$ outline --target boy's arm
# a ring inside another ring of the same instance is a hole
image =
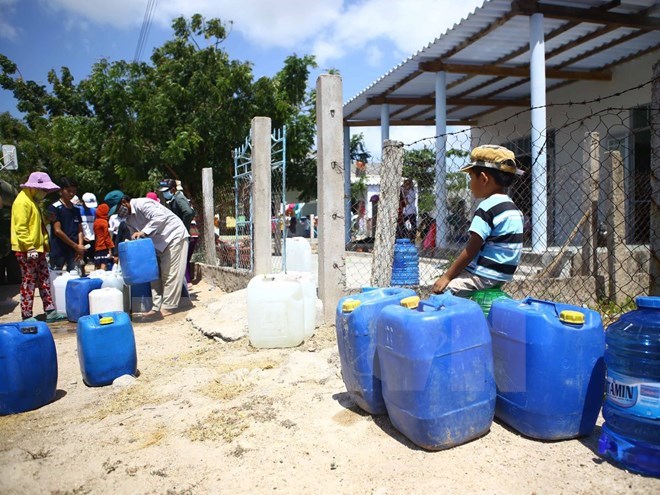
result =
[[[479,252],[484,242],[480,236],[474,232],[470,232],[470,236],[464,248],[450,267],[441,277],[437,279],[432,288],[432,293],[442,293],[446,288],[450,281],[463,271],[476,256]]]

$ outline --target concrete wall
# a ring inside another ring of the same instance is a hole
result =
[[[251,271],[239,270],[233,268],[213,266],[201,263],[197,263],[201,272],[202,279],[209,283],[214,285],[226,292],[232,292],[246,288],[253,275]]]
[[[555,103],[579,102],[608,96],[650,81],[653,75],[652,66],[658,60],[660,50],[650,54],[621,65],[613,70],[613,78],[610,82],[579,81],[547,94],[547,113],[548,129],[556,129],[555,148],[555,176],[548,175],[548,179],[552,180],[555,193],[547,205],[555,211],[554,221],[548,223],[548,230],[554,232],[555,244],[562,244],[584,213],[587,183],[583,166],[583,147],[585,132],[599,132],[602,145],[606,147],[608,138],[623,138],[629,134],[631,127],[629,109],[651,103],[651,84],[625,94],[586,105],[551,106]],[[518,116],[511,118],[513,114],[520,113],[521,109],[506,109],[483,116],[479,120],[479,127],[472,129],[472,145],[491,143],[498,144],[530,136],[530,111],[524,111]],[[605,213],[602,207],[599,211],[602,220]],[[579,236],[572,244],[581,242]],[[601,183],[606,182],[603,175]],[[614,107],[618,110],[606,110]],[[602,192],[601,201],[605,198]]]

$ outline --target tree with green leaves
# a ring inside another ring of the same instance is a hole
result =
[[[254,80],[251,63],[231,59],[222,46],[227,34],[224,24],[218,19],[207,20],[198,13],[189,19],[178,17],[172,22],[173,38],[154,50],[150,64],[123,61],[111,62],[104,59],[94,64],[88,77],[76,85],[69,70],[64,66],[58,76],[53,70],[47,75],[51,89],[22,78],[17,66],[0,54],[0,87],[13,92],[18,102],[17,109],[23,113],[26,131],[16,143],[21,164],[32,170],[46,170],[55,177],[66,175],[77,177],[81,190],[106,191],[113,188],[121,188],[130,194],[141,195],[154,187],[159,179],[165,177],[181,179],[193,197],[201,192],[201,168],[212,167],[216,184],[230,184],[233,170],[232,150],[242,144],[250,129],[251,119],[256,116],[270,116],[275,129],[287,124],[287,180],[293,189],[315,183],[316,169],[312,151],[315,132],[314,97],[307,87],[310,68],[317,67],[313,57],[292,55],[286,59],[283,69],[272,78]]]

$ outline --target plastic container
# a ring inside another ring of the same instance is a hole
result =
[[[113,312],[120,312],[124,311],[124,299],[122,291],[111,287],[102,288],[93,290],[89,293],[89,314],[95,314]]]
[[[303,300],[304,340],[314,335],[316,320],[316,313],[317,291],[316,286],[313,281],[309,272],[290,272],[285,274],[281,273],[271,275],[278,280],[288,280],[297,282],[301,285]]]
[[[56,308],[58,307],[57,298],[57,294],[55,290],[54,281],[64,273],[67,273],[62,270],[53,270],[49,268],[49,280],[53,302]]]
[[[102,280],[97,278],[81,277],[68,280],[66,288],[66,311],[68,320],[72,322],[77,322],[80,317],[90,314],[89,297],[90,292],[96,289],[100,289],[102,285]]]
[[[509,295],[503,291],[498,287],[492,288],[475,291],[465,296],[465,297],[478,303],[482,309],[485,316],[488,317],[493,301],[502,297],[512,299]]]
[[[77,327],[77,343],[80,368],[84,382],[89,386],[102,386],[110,384],[117,378],[123,375],[137,375],[137,357],[134,333],[128,314],[121,312],[106,313],[84,316],[79,319]]]
[[[145,283],[156,280],[159,276],[159,272],[155,249],[152,240],[148,238],[144,238],[135,240],[122,242],[119,245],[118,252],[124,283],[128,285],[133,285]]]
[[[380,371],[376,349],[376,320],[383,308],[389,305],[398,305],[402,299],[415,295],[413,290],[405,288],[369,288],[368,291],[342,298],[339,302],[336,311],[336,333],[343,380],[350,397],[361,408],[371,414],[386,414],[386,409],[382,396]]]
[[[604,352],[605,340],[601,317],[597,312],[576,306],[528,298],[521,301],[501,298],[493,301],[489,316],[492,337],[497,391],[496,416],[524,435],[542,440],[557,440],[589,435],[593,430],[602,404],[605,378]]]
[[[54,301],[57,311],[65,315],[67,314],[66,297],[66,287],[69,280],[80,278],[77,273],[61,272],[53,278],[52,286],[54,297]]]
[[[304,238],[300,237],[286,238],[286,271],[311,272],[312,268],[312,256],[310,243]]]
[[[303,288],[300,282],[296,280],[288,280],[272,275],[257,275],[248,283],[247,292],[248,324],[249,338],[252,345],[258,348],[276,348],[293,347],[299,345],[305,339],[305,328]]]
[[[153,307],[153,302],[151,288],[151,283],[144,283],[130,286],[130,298],[131,312],[136,313],[149,312]]]
[[[101,288],[114,288],[119,290],[123,292],[125,286],[123,278],[121,273],[103,270],[95,270],[89,274],[89,278],[99,278],[102,280],[102,284]]]
[[[377,321],[377,347],[382,378],[382,393],[391,422],[400,432],[417,445],[430,450],[441,450],[465,443],[487,433],[492,423],[495,409],[496,392],[493,370],[491,339],[486,320],[480,308],[475,302],[446,293],[421,302],[417,297],[402,302],[407,306],[389,306],[384,308]]]
[[[599,452],[620,463],[626,469],[639,473],[660,477],[660,297],[637,297],[637,309],[624,314],[619,320],[608,327],[606,334],[607,395],[603,410],[604,423],[599,443]]]
[[[58,375],[58,368],[56,350],[52,335],[47,325],[43,322],[0,323],[0,415],[13,414],[35,409],[51,402],[55,397]]]
[[[408,239],[396,239],[394,249],[391,283],[392,286],[415,286],[419,285],[419,256],[416,246]]]

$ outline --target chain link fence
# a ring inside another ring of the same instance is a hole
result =
[[[653,83],[649,81],[637,87],[591,101],[546,105],[548,128],[535,134],[530,127],[530,110],[521,111],[488,125],[477,126],[404,145],[386,141],[381,162],[355,167],[352,179],[352,214],[351,239],[347,246],[347,291],[367,285],[389,286],[391,270],[391,253],[369,253],[380,241],[392,247],[396,238],[409,238],[417,248],[419,255],[420,292],[427,294],[434,282],[458,256],[467,240],[472,216],[479,202],[471,194],[468,175],[458,170],[469,162],[469,150],[484,144],[502,145],[514,152],[524,174],[507,191],[525,217],[523,257],[512,281],[503,288],[515,297],[530,296],[563,302],[585,304],[592,307],[616,306],[616,312],[631,306],[635,296],[650,293],[650,230],[652,194],[652,161],[660,159],[660,150],[652,147],[652,118],[660,109],[647,105],[632,108],[625,105],[626,94]],[[406,179],[411,179],[412,194],[403,186]],[[532,143],[532,135],[546,136],[538,142]],[[413,205],[406,204],[406,196],[414,197]],[[445,179],[440,185],[437,176]]]

